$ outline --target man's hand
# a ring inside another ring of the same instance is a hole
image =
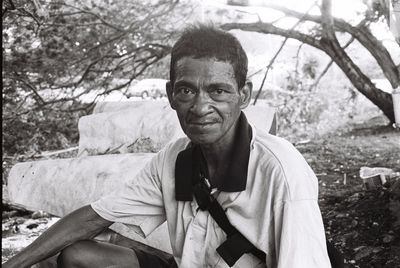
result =
[[[49,257],[54,255],[61,250],[77,241],[94,237],[96,235],[111,225],[113,223],[102,218],[88,205],[77,210],[62,218],[40,236],[31,244],[4,264],[1,266],[7,268],[14,268],[29,267],[34,264]]]

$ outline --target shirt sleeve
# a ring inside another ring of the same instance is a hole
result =
[[[123,223],[134,229],[134,231],[144,237],[147,236],[166,220],[164,205],[162,195],[161,183],[159,171],[163,165],[164,151],[161,151],[134,177],[125,181],[123,186],[116,192],[106,196],[91,204],[91,207],[103,218],[109,221]]]
[[[327,252],[325,234],[322,219],[317,200],[312,199],[300,200],[282,201],[275,204],[274,209],[275,243],[277,268],[289,268],[303,267],[316,268],[331,267],[330,261]]]

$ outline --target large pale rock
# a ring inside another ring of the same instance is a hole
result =
[[[133,108],[140,107],[144,105],[146,106],[154,104],[156,105],[161,103],[165,104],[169,104],[167,99],[161,99],[159,100],[143,100],[129,101],[121,102],[111,101],[97,102],[93,110],[93,114],[108,112],[116,112],[127,109]]]
[[[116,190],[123,185],[123,181],[133,176],[140,171],[154,154],[121,154],[119,155],[111,155],[91,156],[72,159],[47,160],[41,161],[18,163],[11,169],[8,179],[8,186],[9,198],[12,203],[25,207],[31,210],[43,210],[57,216],[63,216],[74,210],[90,203],[111,192]],[[162,225],[145,240],[138,235],[130,228],[121,224],[113,224],[111,228],[117,232],[127,237],[160,249],[167,252],[171,252],[166,224]]]
[[[168,143],[173,140],[184,135],[175,112],[170,107],[167,101],[139,101],[135,102],[108,103],[97,104],[96,113],[91,115],[82,117],[79,122],[79,130],[80,136],[78,156],[87,155],[93,155],[111,153],[122,153],[150,151],[156,152]],[[259,128],[269,130],[271,129],[272,124],[275,113],[275,109],[267,105],[251,106],[244,110],[249,121]]]
[[[167,102],[149,101],[145,102],[138,102],[133,108],[118,110],[114,112],[107,112],[94,114],[87,116],[81,117],[79,121],[79,131],[80,135],[78,156],[93,155],[117,152],[120,153],[128,153],[134,151],[158,151],[169,142],[184,135],[176,118],[175,112],[172,110]],[[138,146],[143,148],[136,150]]]

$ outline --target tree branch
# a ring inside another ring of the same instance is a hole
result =
[[[259,89],[253,103],[253,105],[255,105],[261,93],[269,71],[273,64],[285,45],[289,37],[286,37],[284,41],[282,43],[280,47],[271,60],[267,67],[266,71]],[[300,18],[291,28],[289,31],[293,31],[297,26],[303,22],[302,18]],[[314,7],[314,3],[306,12],[304,15],[304,16],[308,14],[308,12]],[[297,72],[297,67],[296,70]]]
[[[221,24],[221,28],[225,30],[240,29],[246,31],[253,32],[257,32],[267,34],[272,34],[290,38],[295,39],[302,42],[319,49],[322,49],[321,44],[319,40],[315,38],[295,30],[289,30],[280,28],[275,26],[268,23],[227,23],[222,25]]]
[[[366,20],[361,21],[357,26],[353,26],[342,19],[332,17],[334,30],[348,33],[356,38],[369,52],[375,59],[385,75],[390,82],[393,88],[396,88],[400,83],[400,73],[397,69],[393,60],[387,50],[383,45],[370,31],[365,24]],[[276,4],[264,4],[263,6],[282,12],[288,16],[313,22],[318,24],[322,24],[322,16],[313,15],[301,13]]]
[[[310,88],[312,90],[317,87],[317,86],[322,78],[327,72],[332,65],[334,61],[332,59],[326,66],[322,72],[320,74],[313,84]],[[346,44],[343,48],[344,49],[345,49],[356,39],[352,36],[351,38]]]
[[[391,95],[377,88],[371,81],[352,60],[343,49],[336,38],[334,31],[329,24],[332,17],[328,14],[330,6],[329,7],[330,0],[325,0],[322,11],[325,18],[324,27],[327,32],[320,40],[294,30],[288,30],[282,29],[268,23],[233,23],[225,24],[221,27],[227,30],[236,29],[240,29],[246,31],[250,31],[268,34],[275,34],[294,39],[314,47],[328,54],[331,58],[342,70],[356,88],[382,110],[384,114],[388,117],[391,122],[394,122],[394,116]]]
[[[89,10],[80,8],[72,5],[66,4],[65,3],[62,5],[73,8],[85,14],[87,14],[93,16],[103,23],[105,25],[119,32],[124,32],[124,29],[121,28],[115,25],[114,25],[107,21],[98,14],[90,11]]]
[[[41,104],[45,104],[45,102],[43,98],[40,95],[34,86],[33,86],[28,82],[23,79],[18,73],[14,71],[15,77],[16,80],[21,82],[31,90],[38,99]]]
[[[256,103],[260,95],[269,71],[276,59],[282,50],[288,39],[288,37],[286,37],[282,43],[278,50],[270,61],[270,62],[268,65],[265,73],[261,84],[256,96],[255,97],[253,104],[254,105],[256,105]]]

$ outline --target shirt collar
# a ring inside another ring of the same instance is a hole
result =
[[[250,152],[250,146],[252,138],[252,130],[243,112],[241,112],[235,137],[233,153],[228,161],[229,163],[229,170],[221,180],[219,185],[215,185],[220,191],[229,192],[239,192],[245,190],[247,181],[247,175]],[[195,145],[191,143],[188,148],[180,152],[178,155],[175,166],[175,174],[176,184],[175,182],[176,199],[183,201],[192,201],[192,186],[197,171],[206,167],[204,158],[201,154],[201,150],[198,150]],[[206,169],[203,174],[208,174]]]

